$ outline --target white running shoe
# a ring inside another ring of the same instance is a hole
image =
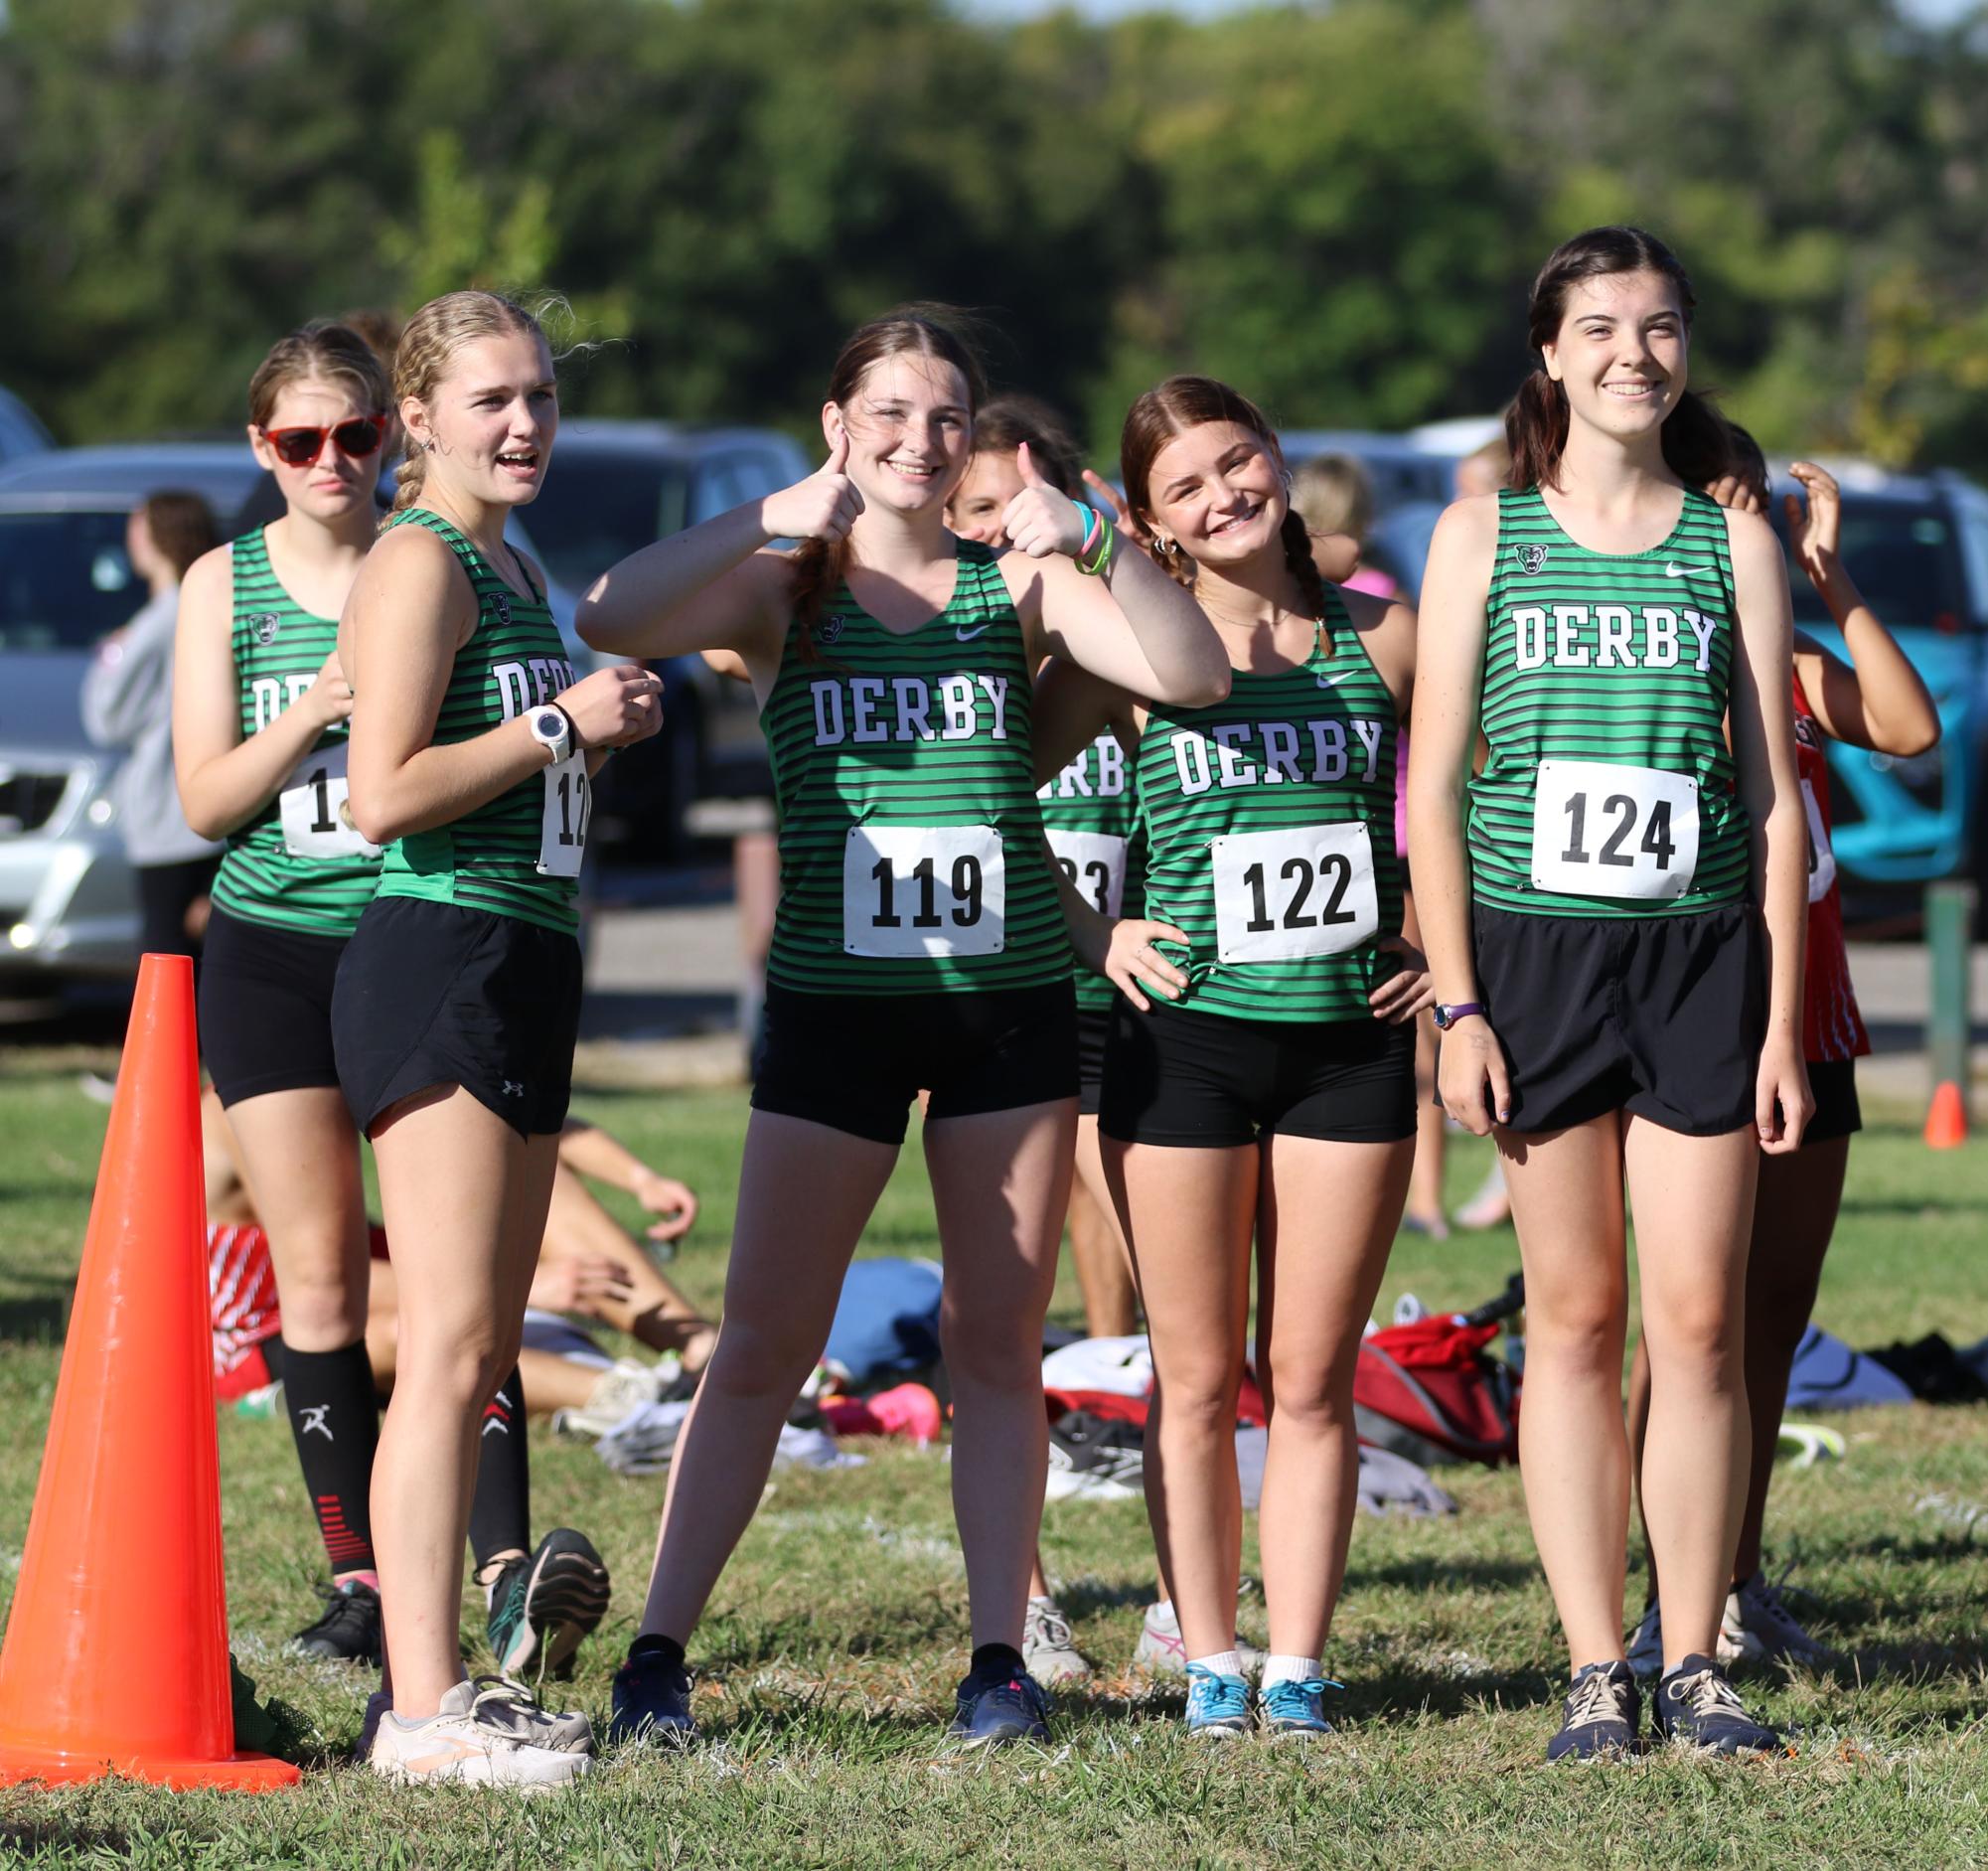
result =
[[[1762,1572],[1758,1572],[1728,1594],[1718,1639],[1718,1659],[1723,1663],[1743,1661],[1763,1662],[1783,1657],[1810,1665],[1823,1659],[1826,1648],[1789,1613],[1779,1590],[1782,1581],[1769,1583]]]
[[[1084,1680],[1093,1674],[1093,1665],[1076,1649],[1068,1618],[1052,1598],[1029,1598],[1025,1611],[1021,1652],[1027,1672],[1045,1685]]]
[[[1147,1609],[1140,1638],[1133,1657],[1133,1667],[1155,1674],[1185,1676],[1188,1659],[1176,1613],[1171,1606],[1150,1605]],[[1234,1643],[1248,1677],[1260,1673],[1265,1652],[1238,1637]]]
[[[527,1793],[548,1791],[569,1785],[592,1767],[591,1755],[559,1748],[535,1738],[543,1731],[519,1710],[519,1699],[531,1700],[514,1685],[493,1685],[486,1681],[457,1683],[442,1696],[436,1715],[411,1722],[389,1712],[380,1716],[367,1761],[374,1772],[400,1784],[460,1783],[511,1787]]]
[[[1651,1600],[1626,1646],[1629,1666],[1636,1677],[1646,1679],[1660,1676],[1664,1663],[1663,1642],[1659,1602]]]
[[[557,1427],[561,1433],[599,1438],[606,1435],[638,1408],[661,1401],[676,1384],[681,1375],[681,1360],[668,1354],[654,1365],[634,1358],[620,1358],[602,1372],[582,1406],[559,1411]]]

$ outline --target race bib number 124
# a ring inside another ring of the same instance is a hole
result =
[[[1653,901],[1673,900],[1689,891],[1694,877],[1700,832],[1697,782],[1687,776],[1655,769],[1616,764],[1547,759],[1538,763],[1531,867],[1534,886],[1552,893]]]

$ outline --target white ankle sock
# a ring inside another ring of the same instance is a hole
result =
[[[1188,1659],[1190,1665],[1204,1667],[1220,1675],[1239,1676],[1243,1675],[1243,1664],[1238,1652],[1232,1648],[1225,1651]]]
[[[1173,1603],[1168,1599],[1161,1599],[1152,1604],[1147,1615],[1162,1622],[1174,1622],[1175,1618]]]
[[[1320,1659],[1282,1653],[1271,1653],[1266,1657],[1261,1676],[1261,1687],[1267,1690],[1275,1683],[1288,1680],[1304,1681],[1318,1678],[1322,1675]]]

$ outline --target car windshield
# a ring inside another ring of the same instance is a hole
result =
[[[1844,501],[1840,551],[1844,566],[1875,614],[1894,627],[1951,627],[1970,618],[1952,521],[1940,507],[1903,501],[1857,501],[1853,495]],[[1832,620],[1812,584],[1790,557],[1789,573],[1796,623],[1827,626]]]
[[[552,581],[578,594],[621,558],[684,527],[687,478],[682,464],[647,451],[590,448],[556,456],[540,493],[526,516],[532,537]]]
[[[125,551],[125,512],[0,512],[0,651],[89,649],[106,633],[128,622],[149,598],[148,586],[134,573]]]

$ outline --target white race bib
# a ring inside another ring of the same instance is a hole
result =
[[[1837,866],[1827,828],[1823,820],[1818,801],[1810,781],[1802,780],[1801,786],[1808,828],[1808,858],[1807,900],[1812,904],[1825,897],[1836,880]]]
[[[349,743],[342,738],[305,757],[278,796],[279,815],[286,851],[293,856],[315,859],[381,856],[381,848],[367,841],[353,823],[350,810],[348,769]]]
[[[882,958],[986,955],[1001,951],[1004,943],[1004,863],[1000,836],[993,826],[934,828],[865,825],[850,828],[845,848],[842,896],[845,953]]]
[[[1699,844],[1698,784],[1688,776],[1635,766],[1549,759],[1538,764],[1532,851],[1532,880],[1537,888],[1559,894],[1659,901],[1679,898],[1692,886]]]
[[[1087,902],[1104,915],[1116,919],[1122,914],[1128,842],[1125,837],[1050,828],[1045,834],[1057,864]]]
[[[1339,953],[1371,940],[1378,933],[1379,917],[1371,842],[1367,825],[1358,821],[1216,838],[1210,844],[1216,911],[1219,961],[1223,964],[1293,959]]]
[[[545,769],[540,848],[536,863],[538,874],[566,878],[576,877],[580,872],[591,816],[592,790],[583,753],[575,752]]]

